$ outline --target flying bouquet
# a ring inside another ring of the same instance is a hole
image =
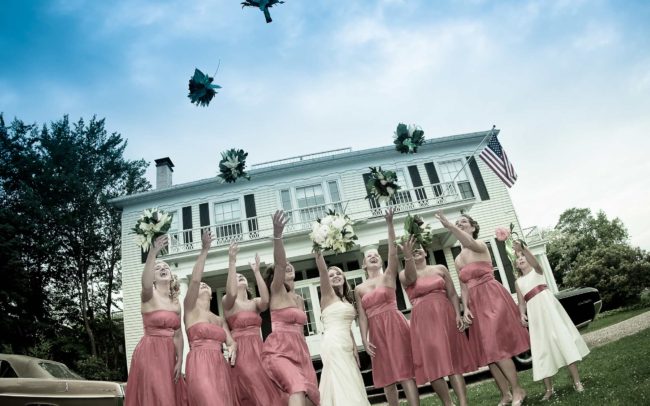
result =
[[[136,244],[146,251],[152,246],[155,239],[167,233],[171,226],[173,215],[165,212],[156,208],[146,209],[137,221],[135,226],[132,230],[136,235]]]
[[[246,160],[248,153],[241,149],[234,149],[234,148],[221,153],[222,157],[221,161],[219,163],[220,174],[218,176],[228,183],[234,183],[239,178],[244,178],[250,181],[250,176],[245,172]]]
[[[285,1],[273,0],[247,0],[242,2],[242,8],[247,7],[256,7],[260,9],[264,14],[267,23],[271,23],[272,21],[269,10],[270,7],[277,4],[283,4]]]
[[[394,135],[394,143],[396,146],[396,150],[401,153],[416,153],[418,148],[424,143],[424,131],[417,126],[413,125],[406,126],[405,124],[399,123]]]
[[[433,240],[433,235],[431,227],[428,223],[425,223],[421,216],[418,215],[412,216],[408,214],[404,224],[404,228],[405,234],[400,239],[402,243],[406,242],[410,237],[414,236],[418,246],[424,249],[432,244]]]
[[[366,186],[370,193],[366,197],[366,199],[374,198],[381,202],[387,203],[400,187],[397,183],[397,174],[393,171],[382,171],[381,167],[370,167],[370,176]]]
[[[495,230],[495,237],[497,240],[505,243],[506,253],[511,262],[514,263],[516,262],[516,255],[513,247],[513,243],[515,240],[519,241],[523,248],[526,246],[526,242],[522,239],[518,239],[518,235],[514,230],[514,225],[512,222],[508,228],[504,227],[497,227]]]
[[[353,229],[353,223],[347,215],[338,214],[334,211],[328,210],[327,215],[313,223],[312,227],[312,231],[309,236],[313,243],[313,250],[318,252],[323,251],[332,250],[338,253],[343,253],[353,248],[355,244],[354,241],[358,239]]]
[[[189,81],[189,92],[188,96],[192,102],[198,106],[208,106],[210,102],[217,93],[214,89],[219,89],[222,87],[212,83],[214,79],[200,71],[199,69],[195,69],[194,75],[192,77]]]

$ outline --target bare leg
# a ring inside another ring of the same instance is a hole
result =
[[[546,391],[542,399],[543,400],[549,400],[551,397],[553,393],[553,389],[552,378],[548,377],[543,379],[546,390]]]
[[[410,380],[401,381],[400,383],[405,393],[408,402],[410,406],[419,406],[419,394],[417,386],[414,379],[408,379]]]
[[[527,394],[525,390],[519,385],[517,372],[513,360],[508,358],[495,362],[501,370],[508,381],[512,389],[513,401],[514,406],[520,405],[523,400]]]
[[[297,392],[299,393],[294,393],[290,395],[289,399],[288,406],[306,406],[306,396],[305,392]]]
[[[460,374],[456,374],[458,375],[454,375],[448,376],[453,389],[457,397],[459,402],[459,406],[468,406],[467,399],[467,395],[465,382],[464,377]]]
[[[442,402],[444,406],[450,406],[453,404],[451,400],[451,395],[450,397],[449,389],[447,384],[443,378],[440,378],[431,382],[431,384],[434,390],[439,397]]]
[[[488,365],[488,366],[498,388],[501,393],[501,399],[500,403],[505,404],[512,402],[512,395],[510,392],[507,378],[505,376],[501,370],[496,363],[492,363]]]
[[[387,401],[388,405],[391,406],[399,406],[399,402],[398,393],[397,389],[396,384],[392,384],[383,388]]]
[[[574,387],[576,391],[580,392],[584,391],[584,387],[580,381],[579,373],[577,368],[577,364],[575,362],[567,366],[574,383]]]

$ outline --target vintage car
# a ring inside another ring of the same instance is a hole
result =
[[[88,405],[107,406],[124,405],[124,390],[120,383],[86,380],[69,369],[65,364],[22,355],[0,354],[0,405],[7,406],[81,406]]]

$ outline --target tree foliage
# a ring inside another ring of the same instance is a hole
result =
[[[118,133],[108,134],[105,128],[105,121],[94,118],[70,123],[67,116],[40,128],[15,119],[8,127],[0,114],[0,227],[3,237],[0,241],[0,272],[6,282],[0,285],[0,309],[6,317],[0,320],[0,329],[10,333],[0,336],[0,344],[18,353],[49,351],[52,358],[66,362],[71,366],[88,366],[88,371],[96,371],[98,363],[121,376],[125,374],[124,354],[117,354],[123,343],[122,326],[112,320],[112,313],[120,307],[114,296],[122,286],[119,271],[121,236],[120,212],[107,203],[111,198],[147,190],[150,186],[144,177],[147,162],[127,160],[123,155],[127,144]]]

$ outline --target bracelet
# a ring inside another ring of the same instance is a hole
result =
[[[281,240],[283,237],[282,236],[278,237],[272,236],[271,239],[277,240]]]

